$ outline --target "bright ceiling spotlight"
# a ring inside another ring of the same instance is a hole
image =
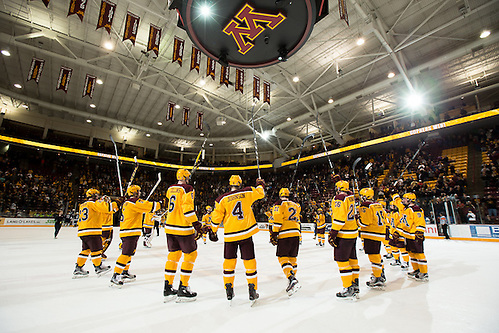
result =
[[[160,121],[158,121],[157,124],[158,126],[162,126],[164,124]]]
[[[293,118],[289,117],[288,116],[287,121],[291,121],[292,119]]]
[[[203,137],[204,135],[204,133],[200,133],[200,136]]]
[[[103,84],[103,80],[99,79],[97,79],[96,82],[97,84],[102,85]]]
[[[298,80],[300,80],[298,76],[294,76],[296,77],[293,77],[292,81],[293,79],[293,83],[294,81],[296,83],[300,81]]]
[[[21,89],[22,87],[22,85],[17,83],[13,85],[15,86],[14,87],[18,89]]]
[[[263,131],[261,135],[264,140],[268,140],[270,137],[270,132],[268,131]]]
[[[97,105],[93,104],[88,105],[92,108],[96,108],[96,106]]]
[[[212,13],[212,9],[211,8],[208,4],[205,4],[201,6],[200,9],[201,16],[206,17],[210,17]]]
[[[26,109],[28,109],[29,106],[26,104],[24,103],[20,106]]]
[[[207,82],[203,79],[202,78],[199,82],[200,86],[204,86],[206,83]]]
[[[413,91],[407,98],[406,100],[407,106],[413,109],[416,109],[422,106],[424,102],[423,96],[419,93],[415,91]]]
[[[146,133],[146,137],[150,137],[152,135],[150,133]]]
[[[87,119],[86,122],[88,123],[92,123],[92,120],[91,119]]]
[[[9,50],[3,49],[5,50],[1,50],[1,54],[8,57],[12,55],[11,54]]]
[[[236,143],[237,142],[232,142],[232,145],[235,145]]]
[[[334,100],[331,96],[328,100],[328,104],[330,104],[334,103]]]
[[[389,72],[387,76],[389,79],[390,77],[390,79],[395,77],[395,73],[393,72]]]
[[[482,38],[486,38],[491,34],[490,30],[485,30],[481,32],[480,37],[480,38],[484,39]]]
[[[180,109],[180,105],[176,104],[175,107],[176,109]]]
[[[361,37],[362,38],[358,38],[356,42],[357,45],[360,46],[364,44],[365,43],[365,39]]]
[[[108,50],[113,50],[114,48],[114,43],[110,41],[108,41],[104,43],[104,48]]]
[[[210,143],[209,146],[212,147],[213,145],[213,143]]]

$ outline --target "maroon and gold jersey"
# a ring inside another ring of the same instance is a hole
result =
[[[191,235],[195,233],[192,223],[197,221],[197,217],[194,210],[194,199],[195,193],[193,188],[191,185],[183,184],[176,184],[169,187],[166,195],[169,203],[167,208],[168,210],[168,215],[166,220],[165,231],[166,234],[186,236]]]
[[[143,213],[143,219],[142,224],[144,228],[151,229],[154,227],[154,222],[153,217],[154,219],[154,213],[149,212],[147,213]]]
[[[323,213],[316,213],[314,216],[315,223],[317,224],[317,228],[320,229],[325,227],[325,214]]]
[[[289,200],[282,200],[274,205],[273,210],[273,220],[272,231],[278,233],[278,239],[293,237],[300,237],[300,219],[301,207],[299,204]]]
[[[367,239],[379,241],[384,241],[386,233],[386,225],[387,221],[385,212],[381,205],[382,204],[367,201],[366,202],[362,202],[359,208],[359,213],[360,235],[362,239]]]
[[[202,220],[203,226],[208,225],[206,226],[210,226],[211,224],[211,218],[212,212],[210,213],[205,213],[207,214],[203,215]]]
[[[112,212],[113,208],[112,203],[107,203],[102,200],[93,201],[95,200],[88,200],[79,205],[78,232],[78,236],[98,235],[102,235],[103,214],[107,214]]]
[[[402,235],[408,239],[415,240],[415,232],[418,231],[425,232],[426,224],[424,217],[424,212],[419,206],[415,205],[410,205],[404,208],[400,215],[400,224],[401,228],[400,228],[403,233]]]
[[[108,231],[113,229],[113,216],[114,212],[118,211],[118,207],[116,203],[117,202],[111,202],[112,207],[112,211],[107,213],[103,213],[101,214],[102,220],[102,230],[104,231]]]
[[[153,213],[161,208],[160,202],[152,202],[136,198],[128,198],[124,203],[122,209],[122,218],[120,222],[120,237],[140,236],[142,232],[142,217],[144,213]]]
[[[358,234],[358,228],[357,224],[355,220],[355,200],[353,194],[350,192],[343,192],[336,195],[333,199],[331,204],[332,210],[332,229],[338,231],[338,237],[343,238],[349,239],[353,239],[357,238]]]

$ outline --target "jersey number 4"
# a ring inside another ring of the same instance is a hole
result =
[[[235,205],[232,212],[232,215],[237,217],[239,221],[244,219],[244,214],[242,209],[242,205],[241,201],[238,201]]]

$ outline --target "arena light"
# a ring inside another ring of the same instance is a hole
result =
[[[210,143],[209,146],[212,147],[213,145],[213,143]]]
[[[114,50],[114,43],[110,41],[106,41],[108,42],[105,42],[103,46],[104,46],[104,48],[111,51]]]
[[[204,133],[200,133],[200,136],[203,137],[204,137]]]
[[[364,44],[365,43],[365,39],[361,37],[362,38],[358,38],[356,42],[357,45],[360,46]]]
[[[422,106],[424,102],[424,100],[423,96],[419,93],[415,91],[414,91],[409,95],[407,96],[406,100],[407,106],[413,109],[416,109]]]
[[[162,126],[164,124],[160,121],[158,121],[157,124],[158,126]]]
[[[177,104],[175,106],[176,109],[180,109],[181,106]]]
[[[480,35],[480,38],[485,39],[483,38],[487,38],[491,34],[490,30],[483,30]]]
[[[92,120],[91,119],[87,119],[86,122],[88,123],[92,123]]]
[[[295,78],[294,76],[292,80],[294,80],[292,81],[296,83],[300,81],[299,77],[298,76],[295,76]]]
[[[151,134],[150,133],[146,133],[146,137],[151,137]]]
[[[288,116],[287,121],[291,121],[292,119],[293,118],[289,117]]]
[[[103,84],[103,80],[99,79],[97,79],[96,82],[97,84],[102,85]]]
[[[205,17],[206,18],[211,17],[212,13],[212,9],[211,8],[208,4],[205,4],[200,7],[200,12],[201,16]]]
[[[11,54],[9,50],[3,49],[2,51],[1,49],[1,54],[8,57],[12,55]]]
[[[14,84],[14,87],[18,89],[21,89],[22,87],[22,85],[18,83]]]
[[[270,132],[268,131],[263,131],[261,135],[261,137],[265,140],[269,140],[270,136]]]
[[[88,105],[92,108],[96,108],[96,106],[97,105],[93,104]]]
[[[328,100],[328,104],[330,104],[334,103],[334,100],[331,96]]]
[[[207,82],[203,79],[202,78],[199,82],[200,86],[204,86],[206,83]]]
[[[389,72],[387,76],[389,79],[390,77],[390,79],[395,77],[395,73],[393,72]]]

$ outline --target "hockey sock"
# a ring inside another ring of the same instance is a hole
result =
[[[416,258],[414,253],[410,252],[409,251],[410,261],[410,262],[412,266],[413,270],[418,270],[419,268],[418,262],[417,258]]]
[[[319,234],[318,236],[319,244],[322,244],[320,245],[324,244],[324,234]]]
[[[234,285],[235,270],[237,259],[224,259],[223,266],[223,274],[224,286],[228,283]]]
[[[419,269],[421,273],[427,273],[428,271],[427,265],[427,261],[424,253],[418,253],[413,255],[418,259],[418,263]]]
[[[392,251],[392,255],[393,253],[394,259],[397,260],[395,261],[400,260],[400,251],[396,248],[395,247]]]
[[[126,267],[130,260],[130,256],[121,254],[118,258],[115,265],[114,273],[121,274]]]
[[[292,269],[293,267],[289,259],[291,258],[287,257],[278,257],[278,260],[284,273],[287,278],[291,275]]]
[[[249,260],[243,260],[244,265],[246,270],[246,276],[248,284],[252,284],[251,283],[255,285],[255,291],[257,288],[257,266],[256,259],[251,259]]]
[[[347,288],[351,286],[353,281],[352,276],[352,269],[349,263],[349,261],[337,261],[337,265],[338,265],[342,282],[344,288]]]
[[[402,249],[401,250],[401,255],[404,262],[409,263],[409,255],[406,249],[404,248]]]
[[[385,248],[388,254],[391,254],[393,252],[392,248],[389,244],[385,244]]]
[[[289,257],[290,262],[292,265],[294,274],[296,275],[297,273],[297,257]]]
[[[130,256],[125,268],[125,270],[129,271],[128,270],[130,266],[131,260],[136,251],[137,250],[134,250],[132,255]]]
[[[188,286],[188,284],[194,265],[195,261],[197,257],[197,251],[193,251],[193,252],[185,254],[184,255],[184,259],[182,263],[181,268],[180,279],[183,286]]]
[[[88,249],[80,252],[77,258],[77,262],[76,262],[79,267],[80,267],[84,266],[87,260],[88,255],[90,255],[90,249]]]
[[[349,259],[349,264],[352,270],[352,280],[357,279],[359,278],[360,268],[360,267],[358,263],[358,259]]]
[[[174,277],[176,273],[178,263],[181,257],[182,254],[181,250],[173,252],[169,252],[165,266],[165,281],[167,281],[171,286],[173,283]]]
[[[371,260],[371,264],[373,275],[376,277],[381,277],[382,270],[381,255],[379,254],[370,254],[368,255],[370,262]]]
[[[102,261],[102,255],[101,257],[102,250],[97,250],[99,251],[92,252],[90,253],[92,262],[96,267],[100,266]]]

